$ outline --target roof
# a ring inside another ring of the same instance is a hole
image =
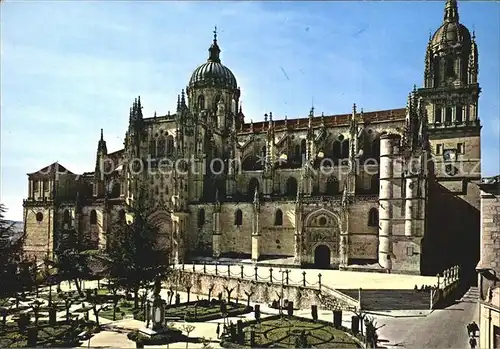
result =
[[[405,119],[406,115],[406,108],[400,108],[398,109],[393,109],[368,112],[363,112],[362,117],[362,121],[366,123],[372,123],[394,121],[399,121]],[[323,117],[317,116],[313,117],[312,124],[313,127],[318,127],[321,125],[322,119],[326,127],[339,126],[348,125],[349,121],[352,116],[351,112],[350,114],[343,114],[324,116]],[[310,120],[306,117],[304,118],[273,120],[275,130],[279,130],[279,128],[285,128],[285,122],[287,129],[298,129],[307,128]],[[267,121],[253,122],[253,133],[266,131],[268,125]],[[252,123],[245,123],[240,131],[242,133],[250,132]],[[360,112],[356,115],[360,117]]]
[[[35,172],[27,174],[29,175],[27,176],[32,176],[36,175],[41,176],[51,176],[55,174],[74,174],[69,170],[65,167],[57,162],[55,162]]]

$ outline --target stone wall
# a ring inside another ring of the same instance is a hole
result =
[[[247,301],[250,294],[250,302],[270,303],[280,297],[294,302],[294,306],[298,308],[306,308],[316,304],[318,308],[325,307],[324,297],[332,298],[336,302],[337,306],[352,310],[360,305],[357,301],[332,289],[309,286],[303,286],[268,282],[260,280],[253,280],[231,276],[224,276],[223,271],[218,275],[205,274],[189,271],[179,271],[177,281],[171,281],[170,285],[174,288],[177,283],[185,290],[189,285],[192,293],[208,296],[210,291],[210,298],[216,298],[220,292],[223,298],[227,300],[227,290],[230,290],[232,300],[238,298],[240,302]]]
[[[497,348],[500,343],[500,287],[497,286],[496,288],[492,288],[490,292],[490,297],[484,301],[480,301],[479,306],[479,339],[478,348]]]
[[[24,248],[24,252],[28,258],[35,258],[40,261],[42,260],[47,256],[52,257],[53,245],[54,213],[54,209],[49,205],[42,205],[35,207],[25,206],[24,211],[24,221],[26,234],[26,238]]]

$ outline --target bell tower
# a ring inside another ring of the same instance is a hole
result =
[[[213,41],[210,47],[207,61],[196,68],[193,73],[186,91],[187,92],[189,112],[193,115],[196,122],[195,130],[197,134],[196,151],[194,155],[197,171],[202,174],[195,176],[193,186],[196,192],[194,199],[198,201],[214,201],[216,190],[220,198],[224,198],[228,194],[234,190],[231,183],[226,183],[231,175],[229,167],[230,163],[229,158],[235,154],[236,143],[235,132],[239,129],[243,119],[240,107],[240,91],[235,77],[231,70],[221,63],[220,55],[221,51],[217,38],[217,28],[215,28]]]
[[[478,115],[478,103],[480,91],[478,80],[478,51],[474,33],[472,36],[468,29],[459,22],[459,16],[457,0],[446,0],[443,22],[439,28],[429,39],[425,56],[424,87],[418,90],[418,96],[422,98],[428,118],[428,131],[431,150],[435,162],[435,174],[438,178],[445,177],[466,177],[470,179],[480,178],[480,121]]]

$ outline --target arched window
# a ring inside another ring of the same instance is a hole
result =
[[[69,210],[64,210],[63,215],[63,224],[68,224],[66,225],[71,226],[71,219]]]
[[[157,157],[163,157],[165,156],[166,144],[165,139],[162,137],[158,139],[157,144]]]
[[[295,178],[291,177],[287,179],[286,184],[286,195],[290,197],[293,197],[297,195],[297,190],[298,188],[297,181]]]
[[[434,119],[435,123],[441,123],[442,121],[442,108],[436,105],[434,115]]]
[[[242,220],[243,216],[242,217],[242,212],[239,208],[235,213],[234,225],[239,226],[243,225],[242,224]]]
[[[349,152],[350,142],[348,139],[344,139],[341,143],[341,159],[345,159],[349,158]]]
[[[202,207],[198,212],[198,227],[202,227],[205,223],[205,211]]]
[[[256,190],[259,191],[260,186],[259,182],[256,178],[252,178],[249,182],[248,186],[248,190],[247,192],[250,197],[254,197],[253,196]]]
[[[200,110],[205,109],[205,97],[203,95],[199,95],[198,100],[198,107]]]
[[[370,192],[374,194],[379,193],[380,189],[380,183],[379,176],[380,175],[376,174],[372,176],[370,182]]]
[[[450,107],[446,107],[445,112],[445,123],[451,123],[452,119],[452,108]]]
[[[279,209],[278,209],[275,214],[275,220],[274,225],[277,226],[282,226],[283,224],[283,212]]]
[[[90,224],[93,225],[97,224],[97,217],[96,210],[91,210],[90,215]]]
[[[333,159],[335,160],[339,160],[341,157],[341,142],[339,141],[334,141],[332,147]]]
[[[168,135],[170,136],[167,136],[166,145],[166,151],[167,155],[172,155],[174,152],[174,139],[172,135]]]
[[[221,95],[217,95],[214,100],[214,109],[217,109],[218,104],[221,99]]]
[[[379,221],[378,213],[378,209],[376,208],[371,208],[368,215],[368,226],[373,227],[378,227]]]
[[[303,158],[306,154],[306,141],[304,138],[301,142],[300,149],[300,153]]]
[[[326,194],[327,196],[331,196],[338,195],[339,193],[339,183],[336,177],[332,176],[328,178],[326,188]]]

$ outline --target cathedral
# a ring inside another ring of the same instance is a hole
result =
[[[186,87],[179,95],[175,114],[143,116],[140,96],[132,103],[123,149],[109,153],[101,130],[94,171],[77,175],[57,162],[29,175],[28,197],[23,201],[27,254],[39,258],[52,254],[58,230],[73,228],[89,237],[91,249],[105,249],[107,233],[117,221],[129,222],[134,218],[128,208],[143,194],[151,223],[158,227],[158,241],[173,263],[185,263],[196,257],[269,259],[288,258],[295,265],[358,270],[369,268],[382,272],[432,275],[454,264],[473,268],[478,261],[479,241],[479,190],[474,182],[480,178],[480,123],[478,115],[478,53],[475,37],[460,21],[457,0],[446,0],[443,22],[423,49],[423,88],[410,87],[406,106],[389,110],[365,111],[353,105],[352,112],[340,115],[322,115],[311,109],[307,116],[296,118],[278,117],[270,112],[264,116],[264,121],[254,122],[243,112],[240,99],[241,91],[234,73],[223,64],[216,31],[206,61],[194,70]]]

